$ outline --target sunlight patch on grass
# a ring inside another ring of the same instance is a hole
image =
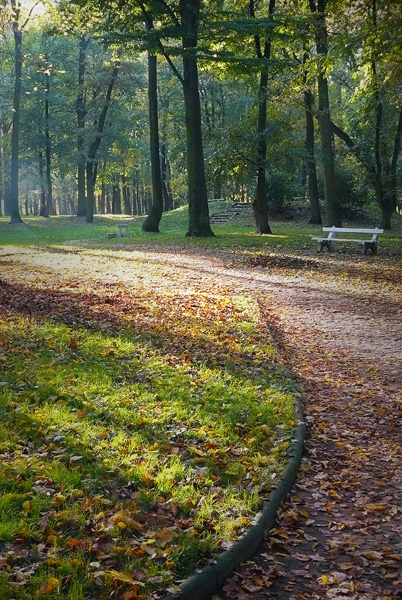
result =
[[[0,341],[5,375],[0,391],[3,427],[0,431],[1,460],[5,466],[0,477],[1,537],[12,572],[20,567],[20,558],[10,558],[17,544],[22,543],[36,566],[25,585],[12,590],[16,600],[26,600],[44,587],[50,576],[69,583],[60,587],[59,598],[98,594],[99,586],[124,589],[124,581],[109,576],[106,568],[97,576],[89,566],[108,553],[113,572],[142,572],[146,581],[158,578],[146,588],[167,587],[204,564],[226,544],[235,541],[249,523],[284,466],[295,422],[295,387],[277,361],[276,349],[268,343],[255,301],[249,298],[187,298],[190,310],[182,299],[169,300],[169,309],[161,320],[161,298],[142,298],[141,327],[126,324],[100,331],[94,322],[91,328],[72,327],[50,319],[34,319],[10,316],[0,321]]]

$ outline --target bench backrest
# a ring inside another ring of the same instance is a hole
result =
[[[336,227],[323,227],[322,230],[324,231],[338,233],[347,233],[370,234],[382,234],[385,230],[377,228],[371,229],[356,228]]]

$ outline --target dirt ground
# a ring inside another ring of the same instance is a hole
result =
[[[311,255],[299,258],[284,256],[248,257],[244,255],[182,250],[167,251],[126,247],[115,252],[92,248],[49,251],[9,248],[2,255],[2,279],[13,284],[21,279],[36,288],[46,288],[63,275],[67,288],[84,281],[87,288],[116,285],[122,290],[140,286],[170,293],[205,293],[214,288],[244,291],[257,298],[262,313],[281,351],[282,358],[300,384],[308,432],[305,456],[293,494],[282,510],[275,528],[267,534],[266,542],[254,559],[239,567],[216,598],[223,600],[314,600],[323,598],[341,600],[388,600],[402,598],[402,455],[401,451],[402,391],[402,269],[400,261],[387,257],[361,256],[357,254]]]

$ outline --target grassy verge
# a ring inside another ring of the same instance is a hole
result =
[[[72,600],[155,599],[233,543],[247,525],[281,473],[294,426],[294,386],[278,360],[257,301],[242,292],[234,293],[222,287],[189,289],[184,268],[181,281],[157,260],[166,251],[184,257],[186,252],[213,255],[217,265],[244,266],[270,273],[275,270],[298,273],[366,294],[368,281],[393,286],[400,274],[401,235],[393,232],[382,236],[379,257],[361,257],[357,248],[344,246],[333,255],[317,255],[310,237],[320,229],[296,224],[273,223],[274,236],[257,236],[244,224],[214,227],[217,238],[195,240],[184,238],[186,211],[182,209],[166,216],[162,235],[142,234],[140,218],[131,220],[127,238],[107,240],[107,233],[116,229],[116,218],[98,217],[92,226],[74,218],[28,219],[22,226],[9,226],[5,219],[0,220],[1,274],[7,284],[0,287],[0,461],[0,600],[52,597]],[[8,255],[7,245],[20,246],[21,258]],[[48,247],[44,262],[35,252],[41,247]],[[147,286],[145,272],[148,267],[152,285]]]
[[[85,277],[77,294],[51,289],[25,285],[22,271],[18,271],[12,282],[0,288],[3,310],[0,322],[1,363],[0,402],[0,457],[2,464],[0,479],[0,598],[20,600],[48,597],[82,600],[90,598],[157,598],[236,540],[252,518],[282,470],[295,422],[294,410],[295,388],[278,360],[256,300],[244,295],[231,296],[226,290],[214,290],[210,295],[149,293],[144,287],[136,289],[135,295],[107,294],[101,289],[84,291]]]

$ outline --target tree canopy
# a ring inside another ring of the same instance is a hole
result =
[[[270,233],[268,214],[291,209],[300,198],[311,203],[311,222],[339,225],[349,211],[376,205],[380,224],[389,230],[397,206],[400,187],[400,152],[402,124],[400,5],[396,0],[334,1],[285,2],[270,0],[250,1],[80,0],[47,5],[13,0],[2,0],[0,50],[0,212],[18,223],[22,214],[76,214],[91,222],[95,213],[118,212],[149,215],[143,226],[146,231],[159,231],[163,211],[188,203],[190,236],[213,236],[209,221],[208,199],[219,198],[252,202],[258,233]]]

